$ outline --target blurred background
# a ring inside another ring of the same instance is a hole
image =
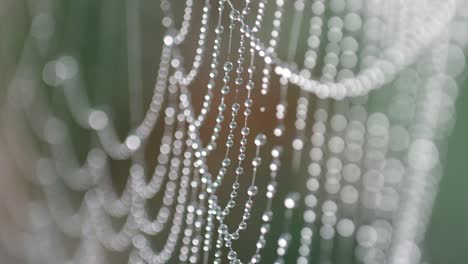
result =
[[[76,70],[80,72],[80,88],[85,90],[92,100],[91,105],[98,105],[112,113],[112,118],[121,136],[125,135],[132,124],[127,102],[132,96],[131,85],[142,86],[142,110],[146,108],[151,98],[153,84],[158,67],[164,31],[160,21],[162,15],[158,1],[141,0],[135,8],[131,1],[119,0],[0,0],[0,107],[13,102],[11,89],[19,89],[24,102],[37,100],[37,90],[28,90],[28,85],[38,81],[35,77],[25,78],[21,84],[14,82],[18,70],[27,77],[31,70],[40,70],[43,81],[40,90],[51,111],[67,125],[79,160],[85,160],[89,145],[93,138],[73,121],[72,112],[67,108],[62,89],[56,79],[48,73],[47,62],[69,55],[77,61]],[[467,263],[468,257],[468,120],[465,116],[468,112],[468,75],[466,71],[458,78],[460,94],[457,101],[456,120],[452,134],[449,138],[444,171],[427,234],[425,250],[426,258],[429,262],[438,264]],[[25,241],[20,239],[28,224],[27,216],[28,200],[39,195],[30,182],[35,159],[40,155],[41,145],[26,132],[36,128],[28,126],[21,114],[1,107],[0,115],[0,263],[12,264],[23,263],[23,248]],[[112,168],[117,188],[124,184],[129,164],[115,163]],[[263,127],[273,127],[273,120],[261,119],[253,124],[254,130]],[[196,36],[191,36],[186,46],[187,58],[195,46]],[[137,19],[140,31],[129,30],[128,17]],[[300,186],[302,181],[298,176],[285,183],[290,186]],[[155,140],[147,150],[148,157],[156,150],[159,141]],[[185,3],[181,1],[174,1],[173,9],[182,9]],[[193,16],[199,16],[201,4],[196,1]],[[206,76],[196,80],[200,88],[206,81]],[[279,43],[280,53],[285,53],[286,43]],[[291,23],[291,16],[286,15],[286,23]],[[126,263],[116,256],[116,263]],[[300,46],[299,54],[305,50],[306,46]],[[196,101],[202,98],[194,92]],[[26,68],[19,68],[23,64],[31,66]],[[286,159],[285,167],[291,166]],[[34,120],[40,123],[48,120]],[[178,13],[180,21],[182,12]],[[270,102],[262,102],[265,106]]]

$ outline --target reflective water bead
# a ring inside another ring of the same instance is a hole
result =
[[[230,126],[229,124],[230,129],[235,129],[237,127],[237,123],[234,121],[230,122]]]
[[[269,232],[270,228],[270,225],[268,224],[263,224],[260,230],[261,234],[265,234]]]
[[[228,255],[228,259],[231,260],[235,259],[237,256],[236,252],[235,252],[231,250],[232,251],[229,251]]]
[[[249,32],[249,29],[248,25],[244,24],[245,25],[242,25],[240,29],[242,33],[244,33]]]
[[[230,159],[229,158],[225,158],[222,163],[222,164],[224,167],[228,167],[230,164]]]
[[[277,126],[274,130],[274,135],[278,137],[282,136],[284,132],[285,128],[284,126],[280,124],[280,125]]]
[[[233,69],[233,65],[232,62],[228,61],[224,64],[224,70],[227,72],[231,71]]]
[[[252,164],[255,168],[256,167],[260,166],[261,162],[261,157],[258,157],[258,156],[254,158],[252,162]]]
[[[292,209],[297,207],[299,202],[300,194],[296,192],[293,192],[288,194],[284,201],[284,206],[289,209]]]
[[[243,219],[247,220],[247,218],[248,220],[251,216],[250,212],[245,212],[243,215]]]
[[[233,9],[230,14],[230,19],[233,20],[238,20],[240,17],[239,11],[234,9]]]
[[[265,246],[266,242],[266,240],[264,239],[259,239],[259,240],[256,245],[256,247],[261,249],[262,248]]]
[[[251,259],[251,263],[259,263],[261,258],[260,254],[254,254],[254,255]]]
[[[234,111],[238,111],[240,108],[240,107],[239,103],[234,103],[232,106],[232,110]]]
[[[240,145],[244,145],[243,146],[247,144],[247,139],[246,138],[242,138],[240,142],[242,144]]]
[[[252,185],[252,186],[249,187],[247,193],[250,196],[255,196],[257,194],[258,190],[257,186]]]
[[[265,134],[260,133],[259,135],[258,133],[254,141],[254,142],[256,146],[263,146],[266,142],[267,139]]]
[[[282,151],[282,147],[280,146],[276,146],[272,149],[271,153],[272,157],[277,158],[279,158],[280,154],[281,156]]]
[[[218,229],[218,231],[220,234],[224,234],[228,231],[228,227],[224,224],[221,224]]]
[[[272,220],[273,216],[273,212],[272,211],[269,211],[265,212],[262,216],[262,220],[265,222],[270,222]]]
[[[267,190],[271,192],[276,192],[276,188],[277,184],[274,182],[271,183],[267,185]]]
[[[236,231],[234,232],[230,235],[232,240],[237,240],[239,237],[239,233]]]
[[[222,25],[218,25],[215,30],[215,33],[220,34],[224,31],[224,27]]]
[[[254,87],[254,82],[251,80],[249,80],[246,86],[247,91],[248,90],[252,90]]]
[[[273,161],[270,165],[270,170],[273,171],[277,171],[279,168],[279,162],[280,161],[277,160]]]
[[[239,154],[238,159],[239,160],[244,160],[245,159],[245,155],[246,154],[243,153]]]
[[[226,104],[222,103],[223,104],[219,104],[218,109],[220,111],[224,111],[226,107]],[[229,93],[229,87],[226,86],[228,91]]]
[[[243,221],[239,224],[239,229],[241,230],[245,230],[247,227],[247,223]]]
[[[221,93],[224,95],[228,94],[230,90],[229,86],[223,86],[221,90]]]

